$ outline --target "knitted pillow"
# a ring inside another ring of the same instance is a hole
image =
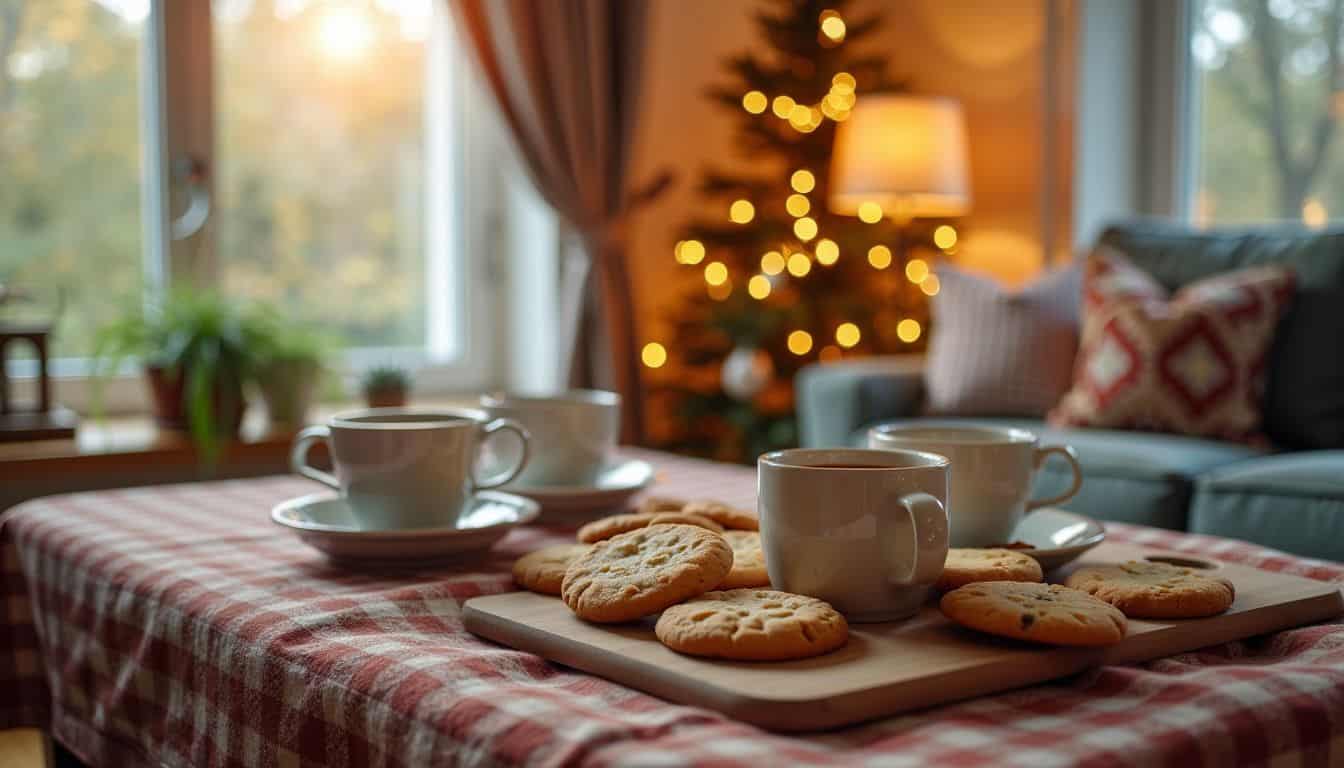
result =
[[[1084,275],[1081,345],[1070,390],[1049,415],[1053,425],[1152,430],[1243,442],[1261,442],[1265,362],[1280,317],[1293,295],[1293,272],[1284,266],[1267,266],[1222,273],[1190,283],[1171,296],[1154,279],[1111,250],[1102,247],[1088,260]]]
[[[943,266],[938,269],[941,289],[932,302],[933,327],[926,364],[927,409],[934,414],[978,416],[1043,416],[1069,387],[1078,338],[1081,270],[1077,264],[1047,274],[1016,293],[1005,292],[994,280]]]

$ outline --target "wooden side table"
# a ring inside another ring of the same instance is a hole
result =
[[[72,438],[79,418],[72,411],[54,404],[52,400],[50,373],[48,367],[48,343],[52,327],[48,325],[0,325],[0,442]],[[23,409],[14,402],[6,364],[10,350],[16,343],[30,343],[35,351],[39,367],[39,387],[36,408]]]

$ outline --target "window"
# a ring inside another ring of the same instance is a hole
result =
[[[1198,119],[1194,120],[1194,149],[1197,155],[1191,215],[1201,225],[1241,224],[1271,220],[1293,220],[1321,228],[1333,216],[1344,214],[1344,155],[1341,151],[1338,121],[1344,117],[1344,74],[1341,70],[1341,55],[1344,51],[1344,0],[1193,0],[1190,48]]]
[[[0,281],[21,287],[48,306],[63,305],[54,345],[57,374],[84,376],[95,330],[108,319],[162,290],[166,279],[219,288],[235,299],[274,302],[295,319],[315,323],[342,342],[349,372],[374,364],[395,363],[419,370],[418,391],[465,390],[497,384],[493,337],[516,332],[491,322],[497,260],[512,256],[484,246],[501,240],[513,168],[483,92],[466,77],[466,60],[453,37],[447,3],[427,0],[0,0]],[[68,405],[82,402],[77,385],[57,392]],[[23,378],[34,367],[11,359],[10,374]],[[143,396],[137,380],[121,389],[137,401]],[[112,407],[137,407],[114,394]],[[184,169],[204,170],[190,184]]]

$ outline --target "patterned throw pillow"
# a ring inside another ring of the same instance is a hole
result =
[[[938,270],[941,288],[932,300],[933,328],[926,364],[925,384],[929,411],[936,414],[971,416],[1043,416],[1069,388],[1078,341],[1081,270],[1078,264],[1049,273],[1014,294],[1004,291],[994,280],[942,266]]]
[[[1281,315],[1293,295],[1294,275],[1286,266],[1259,267],[1223,273],[1188,284],[1172,296],[1152,278],[1115,253],[1103,248],[1088,259],[1084,276],[1082,336],[1072,387],[1049,415],[1053,425],[1152,430],[1243,442],[1260,442],[1266,357]]]

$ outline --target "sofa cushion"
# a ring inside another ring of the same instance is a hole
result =
[[[1300,555],[1344,561],[1344,451],[1318,451],[1275,455],[1252,459],[1217,468],[1197,478],[1190,522],[1191,531],[1243,539]]]
[[[1123,253],[1135,265],[1153,276],[1170,291],[1213,273],[1245,267],[1277,264],[1291,266],[1297,282],[1296,294],[1279,327],[1270,353],[1264,428],[1271,439],[1288,448],[1344,448],[1344,355],[1332,354],[1344,332],[1344,229],[1308,232],[1298,229],[1279,231],[1195,231],[1173,224],[1142,221],[1110,227],[1101,235],[1100,242]]]
[[[1054,429],[1037,420],[991,418],[969,419],[932,418],[899,420],[885,423],[944,425],[981,424],[1014,426],[1038,433],[1043,444],[1066,443],[1076,449],[1085,479],[1078,496],[1059,506],[1097,518],[1181,530],[1186,528],[1187,512],[1195,477],[1215,467],[1260,455],[1260,451],[1243,445],[1156,433],[1086,429]],[[1048,461],[1035,480],[1034,497],[1053,495],[1066,487],[1071,474],[1065,464]],[[866,429],[855,435],[855,444],[866,443]]]

